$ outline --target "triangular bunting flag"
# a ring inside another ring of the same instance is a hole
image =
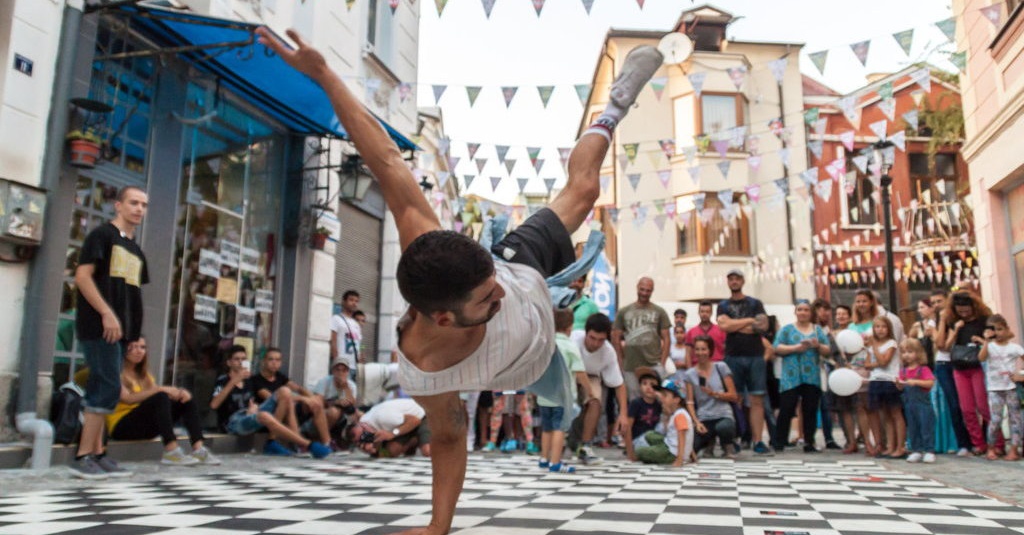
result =
[[[845,147],[849,151],[853,151],[855,136],[855,130],[849,130],[840,133],[839,136],[840,140]]]
[[[556,149],[558,150],[560,162],[564,169],[567,165],[567,163],[572,151],[572,147],[563,147]]]
[[[483,170],[486,165],[488,159],[484,158],[478,158],[480,159],[475,159],[475,162],[478,169],[478,172],[482,173]]]
[[[746,78],[747,72],[747,67],[742,65],[739,66],[728,68],[727,71],[729,77],[737,90],[740,90]]]
[[[355,0],[345,0],[346,6],[348,11],[351,11],[352,8],[355,3]]]
[[[769,121],[768,126],[771,132],[777,137],[781,139],[785,127],[783,122],[780,118],[776,118]]]
[[[815,141],[811,141],[807,143],[807,148],[811,151],[815,158],[820,160],[822,156],[823,147],[823,143],[820,139]]]
[[[641,175],[640,173],[633,173],[627,175],[628,180],[634,192],[636,191]]]
[[[851,49],[855,55],[862,65],[862,66],[866,66],[867,57],[869,52],[870,44],[870,40],[865,40],[850,45]]]
[[[833,188],[833,178],[828,178],[821,181],[815,186],[815,192],[820,198],[826,202],[829,202],[832,194]]]
[[[913,41],[914,29],[910,29],[892,34],[893,37],[907,56],[910,56]]]
[[[501,145],[496,145],[495,148],[497,156],[500,162],[504,162],[507,154],[510,148],[509,146]]]
[[[546,108],[554,89],[554,86],[537,86],[539,96],[544,107]]]
[[[699,185],[699,178],[701,169],[698,165],[694,167],[691,167],[687,169],[689,175],[690,175],[691,179],[695,185]]]
[[[814,125],[818,121],[819,117],[820,110],[817,106],[806,110],[803,112],[804,118],[805,123],[809,125]]]
[[[879,101],[878,106],[879,108],[887,118],[891,122],[895,121],[895,111],[896,103],[894,98],[882,99],[884,100]]]
[[[501,89],[507,108],[510,107],[511,102],[515,96],[518,90],[518,86],[503,86]]]
[[[820,117],[814,124],[814,133],[818,136],[823,136],[827,128],[828,121],[827,117]]]
[[[1001,13],[1002,3],[997,3],[984,7],[979,10],[984,17],[992,23],[994,27],[999,28],[1001,27]]]
[[[435,3],[438,13],[439,18],[441,16],[446,5],[448,1],[449,0],[435,0]]]
[[[467,148],[469,159],[473,159],[480,146],[480,143],[467,143]]]
[[[445,186],[450,177],[450,173],[446,171],[437,171],[437,178],[440,189],[444,189]]]
[[[788,196],[790,191],[789,187],[788,178],[784,177],[783,178],[775,179],[773,183],[779,192],[784,196]]]
[[[752,184],[754,185],[749,185],[744,188],[748,199],[751,203],[756,204],[760,201],[760,196],[761,186],[757,184]]]
[[[948,41],[952,42],[955,40],[956,22],[955,16],[935,23],[935,25],[946,37]]]
[[[751,170],[752,174],[756,174],[760,167],[762,158],[758,155],[754,155],[747,158],[748,165]]]
[[[707,74],[707,72],[696,72],[688,75],[688,79],[694,91],[695,95],[699,98],[701,95],[703,87]]]
[[[703,210],[705,202],[705,198],[706,194],[702,192],[698,193],[692,194],[693,205],[694,203],[694,209],[699,212]]]
[[[619,162],[621,172],[625,172],[625,171],[629,164],[629,160],[628,156],[624,153],[618,153],[618,164]]]
[[[519,194],[523,194],[526,186],[529,180],[528,178],[516,178],[517,182]]]
[[[867,155],[860,155],[852,157],[852,160],[854,164],[861,173],[867,173],[867,168],[869,159]]]
[[[819,175],[819,168],[810,168],[800,173],[800,177],[806,186],[810,188],[817,184]]]
[[[721,158],[725,158],[727,154],[730,143],[730,139],[718,139],[713,141],[712,140],[712,145],[718,153]]]
[[[497,188],[503,177],[499,176],[492,176],[494,177],[490,177],[490,181],[492,188],[492,192],[495,192]]]
[[[547,193],[550,195],[556,180],[555,178],[544,178],[543,181],[544,182]]]
[[[535,172],[539,174],[541,169],[545,163],[545,159],[539,158],[534,162],[534,166]]]
[[[828,50],[824,50],[808,54],[809,58],[814,66],[818,69],[820,74],[824,75],[824,70],[826,63],[828,54]]]
[[[874,134],[881,140],[885,140],[887,132],[887,120],[881,120],[870,124],[869,127]]]
[[[581,104],[585,105],[589,97],[591,90],[591,85],[587,84],[578,84],[574,86],[574,87],[579,99]]]
[[[788,168],[790,165],[790,149],[785,147],[778,149],[777,153],[783,165]]]
[[[651,167],[656,167],[660,165],[661,161],[661,155],[656,151],[644,151],[644,154],[646,154],[650,163]]]
[[[905,152],[906,150],[906,135],[905,131],[901,130],[900,131],[892,135],[890,139],[900,151]]]
[[[582,0],[583,5],[588,15],[590,15],[592,7],[595,1],[596,0]]]
[[[465,189],[468,190],[476,177],[475,175],[465,175],[463,176]]]
[[[733,203],[734,194],[732,189],[723,189],[718,192],[717,196],[724,209],[728,209]]]
[[[517,160],[509,158],[504,161],[504,164],[508,173],[510,176]]]
[[[624,143],[623,148],[631,164],[635,162],[635,159],[637,155],[639,143]]]
[[[911,79],[921,87],[926,92],[930,92],[931,76],[930,71],[927,67],[923,67],[910,73]]]
[[[676,151],[676,147],[674,139],[663,139],[659,140],[659,144],[666,158],[670,160],[674,155]]]
[[[782,83],[785,75],[785,71],[788,65],[788,57],[783,57],[769,62],[769,67],[778,84]]]
[[[388,0],[388,4],[393,16],[394,16],[395,13],[400,2],[400,0]]]
[[[654,221],[660,233],[664,231],[665,223],[668,216],[661,214],[654,216]]]
[[[912,130],[916,132],[919,127],[919,113],[917,109],[913,109],[903,114],[903,118],[906,123]]]
[[[611,181],[611,175],[600,175],[599,180],[600,185],[602,192],[606,191]]]
[[[535,8],[537,16],[539,17],[544,6],[545,2],[545,0],[532,0],[533,6]]]
[[[412,88],[411,84],[406,82],[401,82],[398,87],[398,92],[400,100],[400,103],[404,103],[410,97],[412,92]]]
[[[434,84],[436,85],[432,85],[433,94],[435,98],[435,105],[439,104],[439,100],[447,88],[447,85],[438,85]]]
[[[657,171],[659,180],[663,185],[663,187],[668,188],[672,173],[671,169],[665,169]]]
[[[479,86],[467,86],[466,89],[468,99],[471,107],[473,107],[478,96],[482,88]]]
[[[720,171],[724,179],[728,179],[728,175],[731,164],[731,160],[722,160],[724,161],[717,162],[716,165]]]
[[[877,92],[879,96],[882,100],[891,99],[893,98],[893,82],[886,82],[880,86]]]
[[[950,55],[949,61],[961,72],[965,71],[966,65],[966,51],[959,51],[961,52],[956,52]]]
[[[858,113],[856,107],[856,96],[845,96],[836,100],[836,104],[850,123],[856,125],[859,121]]]
[[[636,0],[641,10],[645,7],[644,6],[645,0]]]
[[[649,84],[655,95],[656,99],[660,101],[661,98],[668,81],[668,77],[655,77],[650,80]]]
[[[687,161],[692,162],[696,158],[697,150],[697,146],[686,146],[681,149],[684,156]]]
[[[527,147],[526,149],[530,160],[532,165],[536,165],[537,160],[542,147]]]

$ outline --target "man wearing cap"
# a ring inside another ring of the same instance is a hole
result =
[[[762,334],[768,327],[767,317],[762,301],[743,294],[743,288],[745,280],[743,272],[738,269],[732,269],[727,274],[727,283],[731,294],[729,299],[723,300],[719,303],[717,321],[720,328],[726,333],[725,348],[725,362],[733,373],[734,380],[738,393],[749,396],[750,405],[748,418],[752,434],[753,450],[757,455],[772,455],[772,450],[762,440],[764,428],[764,396],[767,392],[765,352]]]
[[[645,366],[654,368],[659,375],[664,375],[664,367],[671,345],[669,332],[672,324],[667,312],[661,307],[650,301],[655,285],[650,277],[641,277],[637,284],[637,301],[619,310],[614,322],[612,334],[612,345],[616,352],[623,368],[628,397],[632,400],[640,395],[639,381],[635,371],[638,367]]]
[[[354,415],[356,408],[357,391],[356,386],[350,379],[350,371],[354,366],[350,356],[342,355],[332,361],[330,375],[324,377],[317,382],[312,389],[312,393],[319,398],[325,408],[325,413],[331,436],[336,437],[343,436],[342,432],[348,423],[341,417]]]
[[[415,400],[407,398],[386,400],[373,406],[370,410],[361,416],[357,425],[353,426],[350,436],[359,445],[360,449],[374,457],[380,456],[395,457],[413,453],[417,447],[424,456],[430,457],[430,432],[427,424],[425,411]]]

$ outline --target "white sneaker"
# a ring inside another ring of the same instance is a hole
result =
[[[910,454],[909,454],[906,460],[909,463],[916,463],[921,462],[922,458],[922,454],[919,452],[914,452]]]
[[[924,454],[923,458],[923,462],[926,463],[930,464],[935,462],[936,458],[934,453],[929,452]]]
[[[220,465],[221,463],[220,459],[213,454],[205,446],[191,452],[191,457],[195,458],[200,464],[215,465]]]
[[[957,451],[956,455],[959,457],[969,457],[972,455],[970,450],[967,448],[961,448]]]
[[[164,452],[161,460],[161,464],[167,465],[188,466],[197,464],[201,461],[190,455],[186,455],[179,446],[173,450]]]
[[[625,111],[633,105],[638,95],[654,74],[663,63],[664,57],[654,46],[641,46],[631,50],[625,59],[622,70],[612,85],[610,91],[610,101]]]
[[[595,465],[603,463],[603,458],[594,455],[589,447],[585,446],[580,446],[577,451],[577,458],[580,463],[584,465]]]

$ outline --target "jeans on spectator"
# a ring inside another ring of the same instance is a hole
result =
[[[832,418],[833,412],[831,406],[831,400],[832,396],[824,392],[822,392],[820,404],[820,414],[823,434],[826,444],[834,443],[835,442],[833,434],[833,422]],[[804,415],[805,418],[809,416]]]
[[[911,452],[935,452],[935,416],[928,391],[920,387],[907,385],[903,387],[902,397],[907,427],[907,434]]]
[[[148,440],[160,435],[164,445],[176,442],[177,438],[174,432],[174,423],[180,419],[188,431],[190,443],[193,444],[204,439],[196,405],[193,398],[186,402],[171,401],[165,392],[157,392],[143,401],[119,421],[110,433],[111,438],[117,440]]]
[[[954,369],[949,362],[936,362],[934,373],[939,386],[942,390],[945,397],[958,447],[961,448],[970,448],[972,444],[970,434],[968,433],[960,406],[957,389],[953,376]]]
[[[79,340],[89,371],[83,403],[84,411],[99,414],[111,414],[118,403],[122,387],[120,378],[121,374],[123,348],[120,342],[108,343],[103,338],[91,340]]]
[[[972,444],[977,449],[985,449],[987,445],[984,430],[991,420],[985,383],[985,373],[982,367],[964,370],[954,369],[953,374],[964,422]],[[995,444],[998,449],[1002,449],[1004,445],[1001,431]]]
[[[702,422],[708,432],[695,435],[695,451],[699,451],[710,445],[713,445],[716,438],[723,449],[729,452],[736,435],[736,422],[730,418],[721,418],[717,419],[707,420]]]
[[[804,440],[807,445],[814,446],[817,426],[816,412],[820,403],[821,389],[818,385],[802,384],[780,393],[780,410],[777,425],[777,431],[773,438],[775,449],[784,448],[788,442],[791,422],[796,413],[797,404],[799,401],[803,417],[802,422]]]

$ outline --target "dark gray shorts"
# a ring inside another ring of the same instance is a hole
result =
[[[766,363],[763,356],[726,356],[724,361],[731,371],[737,391],[741,394],[762,395],[766,393],[767,374]]]
[[[546,278],[561,271],[577,259],[570,235],[557,215],[549,208],[542,208],[526,220],[497,244],[492,246],[491,252],[506,261],[531,266]]]

